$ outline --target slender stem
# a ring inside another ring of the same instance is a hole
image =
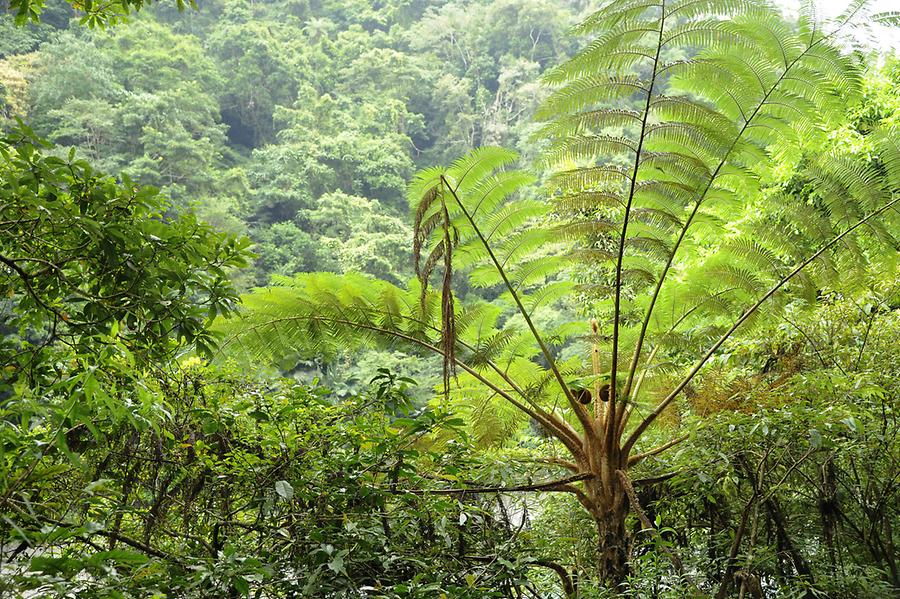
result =
[[[621,437],[624,432],[636,404],[639,391],[654,359],[661,345],[658,345],[652,348],[639,378],[631,391],[631,398],[621,417],[617,434]],[[705,302],[701,302],[688,310],[677,319],[671,326],[664,336],[673,333],[678,327],[685,320]],[[716,293],[711,297],[716,297],[731,291],[735,288],[727,288]]]
[[[598,323],[596,319],[591,319],[591,328],[594,339],[591,350],[592,364],[592,371],[594,378],[593,398],[594,404],[594,416],[596,420],[600,420],[603,415],[603,401],[601,401],[602,383],[600,379],[601,369],[600,349],[597,340],[599,333]]]
[[[638,394],[645,378],[656,355],[661,346],[661,344],[652,348],[639,378],[631,391],[631,398],[621,417],[617,434],[621,437],[624,432],[637,401]],[[664,336],[673,333],[678,327],[685,320],[705,302],[701,302],[688,310],[677,319],[671,326]],[[728,288],[713,294],[714,298],[733,290],[733,288]]]
[[[796,330],[804,337],[811,347],[824,368],[829,368],[828,364],[815,342],[805,330],[788,318],[782,315],[781,318]],[[846,373],[837,361],[837,360],[832,357],[832,363],[846,375]]]
[[[558,438],[576,457],[582,454],[580,439],[576,435],[573,435],[574,431],[567,430],[556,422],[557,418],[545,412],[534,410],[518,401],[508,393],[494,384],[466,363],[454,357],[454,362],[461,368],[523,412],[542,424]],[[436,346],[400,333],[387,333],[419,345],[442,356],[442,350]],[[346,321],[342,322],[361,328],[378,331],[377,327]],[[337,322],[339,319],[330,319]]]
[[[658,345],[652,348],[648,356],[647,361],[632,390],[631,391],[628,404],[625,407],[619,420],[617,436],[621,437],[627,425],[636,404],[638,395],[647,374],[660,346]]]
[[[400,494],[406,493],[424,495],[458,495],[492,493],[525,492],[563,490],[571,492],[567,487],[573,483],[590,479],[596,476],[591,473],[581,473],[565,478],[546,482],[506,487],[502,486],[441,489],[397,489],[391,491]]]
[[[747,319],[757,311],[759,307],[802,270],[839,241],[874,217],[886,211],[899,202],[899,196],[875,211],[866,216],[827,243],[796,267],[744,312],[738,320],[715,342],[682,380],[656,408],[641,422],[630,436],[623,447],[623,451],[627,454],[646,429],[677,396],[716,352]]]
[[[21,483],[29,478],[37,467],[44,459],[47,455],[50,449],[54,447],[62,432],[68,419],[78,402],[73,398],[69,406],[61,418],[60,423],[53,433],[49,441],[45,444],[40,453],[17,479],[9,484],[0,498],[0,505],[4,505],[18,488]]]
[[[869,337],[873,322],[877,313],[877,309],[873,309],[869,317],[862,343],[857,356],[854,366],[854,371],[858,371]],[[836,359],[834,364],[837,364]]]
[[[87,535],[99,535],[122,543],[128,545],[145,553],[162,559],[166,559],[178,563],[182,563],[178,557],[126,536],[106,530],[96,530]],[[44,516],[31,514],[22,509],[17,506],[11,504],[12,508],[23,517],[53,525],[58,528],[71,529],[74,525]]]
[[[644,380],[653,362],[658,351],[661,346],[659,345],[651,348],[645,367],[642,370],[635,385],[631,391],[630,401],[630,405],[636,401]]]
[[[617,429],[616,412],[618,345],[619,341],[619,328],[622,279],[622,270],[629,219],[635,193],[639,168],[641,163],[642,151],[647,131],[647,126],[663,41],[666,14],[665,7],[665,0],[659,6],[661,10],[660,17],[659,34],[651,77],[647,92],[647,96],[642,118],[641,130],[635,153],[635,160],[630,182],[630,188],[626,203],[617,256],[615,279],[615,289],[613,323],[609,399],[607,408],[606,429],[606,452],[611,455],[614,439],[614,433]],[[622,394],[627,398],[627,390]]]
[[[651,531],[656,538],[661,549],[668,555],[679,573],[684,576],[684,569],[682,561],[675,551],[664,542],[662,536],[658,530],[649,519],[643,509],[635,492],[631,481],[624,470],[617,470],[616,473],[629,500],[633,511],[643,525],[645,530]]]
[[[632,466],[648,458],[661,453],[674,446],[679,444],[689,438],[690,434],[685,434],[646,452],[630,457],[627,465]]]

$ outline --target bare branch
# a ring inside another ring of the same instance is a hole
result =
[[[454,495],[521,492],[548,491],[582,492],[576,487],[570,486],[574,483],[594,478],[594,473],[582,473],[561,479],[539,483],[509,487],[500,486],[442,489],[396,489],[391,491],[398,494],[406,493],[420,495]]]
[[[626,473],[622,470],[617,470],[616,473],[623,487],[631,505],[632,509],[646,530],[650,530],[658,540],[663,541],[660,533],[646,515],[640,504],[631,482]],[[660,542],[659,546],[669,557],[679,574],[684,574],[684,570],[682,562],[677,554],[664,542]]]
[[[685,434],[653,449],[643,453],[630,457],[627,465],[632,466],[648,458],[659,454],[689,438],[690,434]]]

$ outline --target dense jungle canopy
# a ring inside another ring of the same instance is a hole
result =
[[[622,0],[0,0],[0,597],[157,598],[800,598],[892,598],[900,593],[900,158],[900,10],[889,1]]]

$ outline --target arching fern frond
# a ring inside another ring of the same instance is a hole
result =
[[[820,21],[811,2],[803,7],[797,24],[785,20],[778,9],[765,2],[717,0],[659,0],[655,2],[606,2],[576,30],[597,37],[582,51],[550,73],[545,81],[555,88],[537,115],[546,122],[540,133],[551,142],[544,160],[555,172],[549,179],[562,234],[577,243],[575,275],[581,291],[596,290],[593,306],[604,330],[611,330],[609,349],[612,377],[619,366],[619,343],[633,343],[624,394],[631,387],[651,324],[663,322],[656,303],[713,288],[715,300],[686,301],[700,317],[703,304],[737,311],[803,255],[886,202],[883,177],[856,156],[825,156],[801,165],[806,198],[787,193],[785,204],[772,203],[777,194],[763,187],[773,179],[773,155],[801,154],[805,148],[828,144],[824,130],[843,116],[848,100],[859,93],[861,66],[843,33],[868,16],[867,3],[860,1],[832,23]],[[880,243],[894,243],[888,228],[873,222],[841,239],[842,258],[836,250],[822,253],[797,280],[808,286],[817,273],[831,278],[841,259],[863,264],[865,251],[857,237],[870,233]],[[680,292],[665,291],[667,280]]]

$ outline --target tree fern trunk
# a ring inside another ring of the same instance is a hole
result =
[[[623,583],[628,570],[626,518],[629,510],[626,493],[615,476],[608,478],[597,472],[598,477],[587,482],[586,493],[591,503],[589,510],[597,528],[598,537],[597,558],[597,569],[601,583],[610,588],[616,588]],[[608,470],[614,473],[616,469],[607,456],[600,456],[597,466],[602,466],[597,470]]]
[[[621,502],[615,502],[600,513],[595,519],[598,532],[598,569],[601,582],[611,588],[616,588],[623,583],[628,570],[626,525],[627,507]]]

